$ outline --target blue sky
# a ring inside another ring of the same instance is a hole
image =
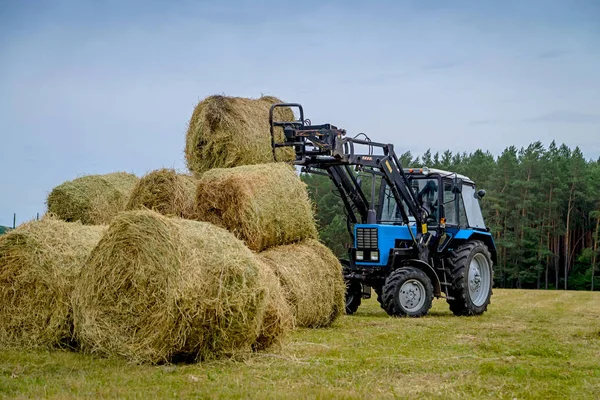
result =
[[[600,1],[305,1],[301,2],[239,1],[48,1],[43,2],[23,1],[0,1],[0,225],[11,225],[14,211],[19,223],[45,212],[44,198],[55,185],[85,174],[127,171],[140,175],[161,167],[185,168],[183,153],[186,126],[196,103],[207,95],[218,94],[255,97],[269,93],[289,101],[304,103],[306,114],[315,123],[331,122],[352,132],[367,132],[374,140],[394,143],[398,152],[422,153],[427,149],[467,152],[482,148],[497,154],[510,145],[523,146],[540,139],[546,146],[551,140],[582,148],[587,159],[600,157]]]

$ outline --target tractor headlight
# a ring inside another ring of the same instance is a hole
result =
[[[372,261],[378,261],[379,257],[378,251],[372,251],[370,255],[371,262]]]
[[[358,260],[362,261],[364,259],[364,255],[363,251],[356,251],[356,256],[355,254],[356,260]]]

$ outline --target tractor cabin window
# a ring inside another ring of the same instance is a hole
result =
[[[461,193],[457,194],[453,193],[452,190],[453,185],[452,181],[444,181],[444,208],[446,220],[446,224],[449,225],[458,226],[465,229],[468,225],[467,216],[463,200],[463,197]],[[464,184],[463,190],[469,186],[465,185]]]
[[[468,225],[473,228],[484,229],[486,228],[480,206],[479,201],[476,194],[476,190],[474,186],[464,185],[462,194],[463,196],[464,204],[468,221]]]

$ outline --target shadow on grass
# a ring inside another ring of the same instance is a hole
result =
[[[373,310],[369,309],[361,310],[359,309],[355,314],[351,315],[347,315],[347,317],[352,318],[357,318],[361,319],[368,318],[394,319],[395,318],[410,318],[408,317],[394,317],[390,316],[383,310]],[[439,310],[430,310],[426,316],[419,318],[425,319],[433,317],[455,317],[451,311]]]

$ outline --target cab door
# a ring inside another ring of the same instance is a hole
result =
[[[443,186],[444,188],[443,193],[443,211],[447,227],[462,228],[466,228],[468,225],[461,188],[456,186],[456,182],[452,179],[443,179]]]

